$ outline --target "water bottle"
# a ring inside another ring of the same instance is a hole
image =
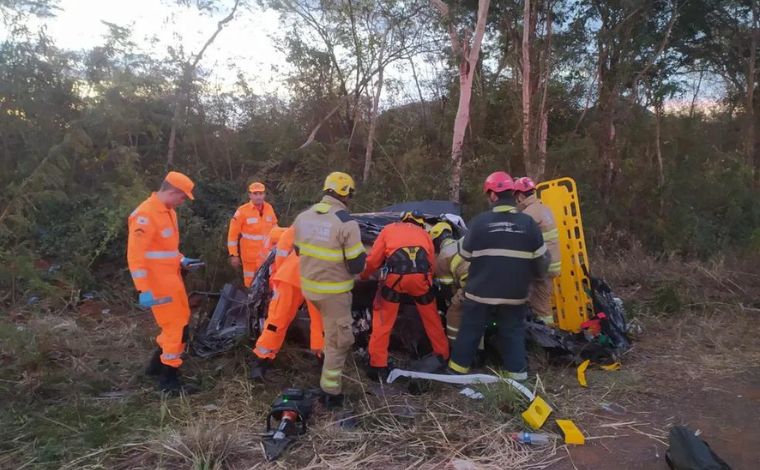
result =
[[[533,445],[545,445],[549,444],[549,435],[544,433],[517,432],[519,433],[511,433],[510,436],[514,441],[524,444]]]

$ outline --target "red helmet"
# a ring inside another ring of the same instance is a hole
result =
[[[496,193],[512,190],[514,189],[514,182],[511,176],[507,173],[503,171],[498,171],[489,175],[486,179],[483,188],[484,192],[492,191]]]
[[[519,192],[529,192],[535,189],[536,185],[534,181],[529,177],[525,176],[517,179],[514,183],[514,191]]]

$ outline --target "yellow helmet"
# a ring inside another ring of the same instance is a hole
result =
[[[352,194],[355,190],[355,183],[352,177],[346,173],[340,172],[331,172],[326,178],[324,184],[323,191],[331,190],[340,196],[346,197]]]
[[[400,218],[402,222],[409,222],[414,223],[424,228],[425,225],[424,216],[422,213],[416,210],[411,211],[407,211],[403,212]]]
[[[439,222],[432,226],[429,232],[430,236],[434,240],[441,236],[444,232],[448,231],[451,234],[453,234],[453,230],[450,224],[446,222]]]

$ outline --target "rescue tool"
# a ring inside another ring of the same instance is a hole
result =
[[[307,422],[312,410],[312,405],[319,392],[306,391],[294,388],[287,388],[275,400],[267,417],[266,424],[267,428],[261,443],[266,460],[271,462],[277,459],[294,440],[296,436],[306,433],[307,427]]]

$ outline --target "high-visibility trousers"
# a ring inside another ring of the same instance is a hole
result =
[[[375,298],[373,307],[372,330],[369,343],[370,365],[374,367],[386,367],[388,359],[388,349],[391,333],[397,317],[400,303],[391,301],[383,297],[381,287]],[[425,331],[431,343],[434,352],[445,359],[449,358],[449,346],[437,308],[437,304],[433,297],[427,304],[422,304],[415,300],[416,307],[421,317]],[[385,281],[385,285],[400,294],[406,294],[414,298],[423,296],[430,291],[430,283],[427,275],[420,273],[400,276],[391,273]]]
[[[261,336],[259,337],[253,350],[254,354],[263,359],[274,359],[284,343],[287,331],[304,301],[300,288],[288,283],[275,281],[273,296],[269,304],[267,316]],[[310,348],[316,352],[320,352],[324,349],[323,328],[322,316],[314,304],[307,302],[310,319]]]
[[[553,277],[548,277],[543,279],[536,279],[531,285],[528,302],[534,315],[548,325],[555,325],[554,315],[552,307],[553,285]]]
[[[155,306],[151,308],[155,320],[161,331],[155,340],[161,349],[160,361],[164,364],[176,368],[180,367],[183,361],[181,357],[185,350],[185,344],[188,339],[188,332],[187,327],[190,317],[190,310],[187,296],[183,280],[178,269],[167,269],[166,273],[158,272],[155,277],[157,282],[149,287],[155,299],[171,297],[171,302]]]
[[[462,304],[465,298],[464,295],[464,289],[461,288],[457,290],[452,298],[446,314],[446,332],[450,347],[450,350],[452,350],[458,334],[462,319]],[[478,347],[479,350],[484,350],[484,337],[482,337]]]
[[[342,374],[346,360],[350,353],[355,340],[352,328],[353,321],[351,313],[352,296],[350,292],[325,296],[312,302],[322,314],[324,325],[324,361],[320,381],[320,387],[326,394],[337,395],[342,392]]]
[[[263,264],[261,258],[253,258],[251,259],[242,259],[243,272],[244,282],[245,287],[250,287],[258,269]]]

